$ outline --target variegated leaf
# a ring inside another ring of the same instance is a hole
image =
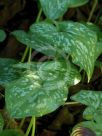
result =
[[[28,44],[25,39],[25,44],[28,46],[33,48],[49,56],[57,56],[64,57],[65,60],[66,58],[66,54],[70,54],[72,57],[73,62],[79,66],[80,66],[80,68],[85,70],[88,76],[88,81],[89,81],[92,75],[94,68],[95,62],[97,58],[100,54],[102,49],[101,40],[99,42],[98,39],[97,32],[100,30],[96,30],[96,27],[92,26],[91,27],[88,25],[70,21],[64,21],[66,22],[61,22],[57,24],[57,27],[49,23],[45,22],[36,23],[32,25],[31,25],[29,33],[28,31],[29,39],[29,44]],[[18,34],[15,32],[12,33],[17,37],[19,37],[20,33]],[[23,44],[22,40],[21,38],[21,41]],[[86,34],[87,32],[87,36]],[[20,39],[19,40],[20,42]]]
[[[47,17],[51,19],[56,19],[62,16],[63,16],[63,15],[67,10],[69,2],[68,0],[62,0],[64,1],[60,0],[40,0],[41,5],[44,12]]]
[[[64,1],[60,0],[49,0],[51,1],[47,0],[40,0],[41,5],[44,12],[47,17],[53,20],[58,18],[64,15],[64,14],[67,10],[69,6],[69,8],[72,7],[77,7],[85,4],[89,1],[87,0],[62,0]]]
[[[25,71],[23,76],[19,79],[10,83],[6,86],[6,106],[8,111],[12,117],[16,118],[20,118],[28,116],[33,116],[31,115],[37,116],[41,116],[45,114],[49,113],[53,111],[63,104],[67,98],[67,92],[68,94],[67,86],[78,83],[80,81],[80,77],[79,73],[75,67],[72,68],[69,62],[68,67],[65,62],[55,61],[56,62],[53,61],[49,62],[44,62],[44,63],[37,66],[35,70],[31,71]]]
[[[70,53],[72,57],[74,63],[78,65],[87,72],[88,77],[88,81],[89,81],[92,75],[96,59],[96,54],[97,54],[96,50],[97,42],[97,37],[96,32],[94,32],[84,25],[80,23],[74,22],[63,22],[59,24],[59,27],[60,31],[63,31],[68,33],[72,35],[71,42],[70,41],[71,47],[70,46],[71,50],[71,53]]]
[[[101,104],[102,100],[102,92],[100,91],[95,91],[87,90],[89,91],[85,90],[83,90],[81,91],[73,96],[72,95],[71,99],[79,102],[88,106],[84,112],[84,114],[83,114],[85,119],[89,120],[94,119],[94,121],[97,116],[98,115],[102,115],[102,102]]]

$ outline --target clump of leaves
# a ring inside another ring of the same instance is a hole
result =
[[[40,22],[36,22],[31,25],[28,32],[21,30],[16,30],[11,33],[18,41],[26,45],[28,47],[25,49],[30,49],[29,58],[31,57],[31,48],[36,50],[48,56],[52,56],[53,58],[52,60],[44,62],[34,62],[30,61],[25,63],[19,63],[15,60],[11,59],[0,59],[0,65],[1,67],[0,76],[3,80],[0,80],[0,84],[5,87],[5,94],[6,108],[11,118],[24,118],[30,116],[39,117],[51,112],[55,110],[60,106],[64,104],[67,99],[69,87],[74,85],[80,82],[81,78],[80,71],[83,70],[87,73],[88,81],[89,82],[92,76],[95,64],[98,57],[102,52],[102,33],[100,29],[93,24],[87,23],[82,23],[70,21],[56,21],[59,17],[63,16],[67,9],[71,7],[75,7],[83,5],[89,1],[87,0],[71,0],[73,1],[67,0],[50,0],[52,1],[44,0],[39,0],[45,15],[51,21],[45,20]],[[102,93],[98,91],[99,92],[87,91],[83,91],[72,97],[73,99],[89,106],[84,113],[84,118],[90,121],[83,123],[85,127],[85,123],[89,127],[96,132],[97,136],[100,136],[97,129],[98,128],[100,133],[102,131],[97,127],[100,123],[100,120],[102,111],[101,98]],[[2,135],[6,136],[7,133],[9,133],[8,130],[5,132],[1,132]],[[30,125],[34,127],[31,119]],[[26,134],[27,136],[29,133],[29,127]],[[91,128],[89,125],[95,123]],[[3,127],[1,124],[1,130]],[[33,136],[34,131],[32,131]]]

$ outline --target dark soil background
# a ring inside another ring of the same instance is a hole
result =
[[[7,36],[4,42],[0,43],[0,57],[8,58],[12,58],[20,60],[25,49],[25,45],[24,45],[19,42],[13,37],[9,34],[14,30],[21,29],[27,31],[29,27],[36,19],[39,10],[38,1],[39,0],[0,0],[0,28],[4,29],[7,34]],[[52,113],[37,119],[36,122],[36,136],[69,136],[72,129],[74,125],[83,120],[82,115],[83,111],[85,108],[85,106],[78,104],[74,105],[66,105],[59,108],[59,109]],[[93,76],[90,83],[88,85],[87,80],[85,76],[84,81],[81,82],[77,85],[70,88],[69,92],[68,101],[70,101],[69,96],[70,96],[75,93],[82,89],[98,90],[102,90],[102,74],[100,69],[99,68],[95,68]],[[63,18],[64,20],[83,21],[87,21],[88,18],[93,5],[93,0],[89,0],[91,1],[87,4],[83,6],[76,8],[68,9]],[[5,119],[5,128],[15,128],[20,125],[20,120],[13,120],[8,117],[6,112],[2,109],[5,107],[5,102],[4,97],[1,96],[5,94],[4,88],[0,87],[0,111],[2,112]],[[102,21],[99,16],[102,16],[102,0],[99,0],[99,2],[92,17],[91,22],[95,23],[96,24],[102,28]],[[42,61],[48,59],[46,55],[45,57],[44,55],[33,50],[32,59],[33,60],[38,60]],[[23,127],[22,125],[22,131],[26,131],[28,125],[30,120],[30,117],[25,120]],[[45,19],[44,13],[43,15],[42,13],[41,20]],[[10,124],[7,126],[6,122],[10,121]],[[102,56],[100,56],[99,59],[102,60]]]

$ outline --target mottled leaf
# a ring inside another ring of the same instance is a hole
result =
[[[30,26],[30,31],[33,33],[46,34],[47,35],[49,33],[53,32],[57,32],[57,30],[55,26],[53,24],[45,22],[37,22],[39,23],[35,23]]]
[[[6,129],[0,132],[0,136],[25,136],[22,134],[20,134],[22,133],[17,130],[7,129]]]
[[[0,113],[0,132],[2,130],[4,125],[4,121],[2,115]]]
[[[68,0],[62,0],[64,1],[60,0],[40,0],[41,5],[44,12],[47,18],[54,19],[56,19],[62,16],[63,16],[63,15],[67,10],[69,2]]]
[[[6,37],[6,33],[2,30],[0,28],[0,42],[2,42]]]
[[[79,102],[88,106],[88,109],[87,107],[83,114],[85,119],[89,120],[94,119],[95,121],[95,119],[98,115],[102,115],[102,92],[100,91],[92,91],[88,90],[90,91],[84,90],[81,91],[73,96],[72,95],[71,99]]]
[[[34,48],[34,49],[43,53],[49,56],[58,57],[58,56],[63,57],[66,59],[66,54],[70,54],[72,57],[73,62],[77,65],[81,67],[80,68],[85,70],[88,76],[88,81],[89,81],[92,75],[94,68],[95,62],[98,56],[101,54],[102,50],[102,46],[101,41],[97,35],[100,30],[98,29],[94,26],[83,24],[76,22],[68,21],[64,21],[66,22],[59,22],[56,27],[53,25],[49,23],[45,22],[36,23],[31,25],[29,32],[27,33],[29,36],[29,43],[23,40],[27,46]],[[19,38],[20,32],[17,36],[15,32],[13,33],[16,37],[18,36]],[[21,38],[21,41],[23,44],[22,40]]]
[[[97,38],[96,32],[95,32],[91,30],[87,27],[84,25],[80,23],[70,22],[63,22],[59,24],[59,27],[60,31],[63,31],[68,33],[72,35],[73,36],[70,41],[71,41],[71,47],[70,45],[71,51],[71,55],[74,63],[78,65],[87,72],[88,78],[89,81],[91,77],[93,72],[95,62],[96,58],[96,54]]]
[[[0,58],[0,85],[4,85],[13,80],[17,79],[20,75],[19,72],[21,72],[16,69],[11,66],[17,63],[17,61],[16,60],[5,58]]]
[[[50,112],[51,112],[56,109],[61,105],[63,104],[67,97],[67,88],[65,87],[59,89],[56,87],[55,89],[51,90],[51,88],[43,87],[44,86],[39,77],[39,76],[35,75],[37,74],[33,72],[29,72],[28,74],[25,74],[25,76],[23,76],[18,80],[9,84],[6,88],[6,102],[7,108],[11,116],[15,118],[22,118],[28,116],[41,116]]]
[[[48,43],[53,50],[57,52],[57,54],[66,58],[66,57],[65,53],[69,53],[72,57],[74,63],[78,65],[87,72],[88,77],[88,81],[91,78],[93,71],[96,59],[100,55],[102,48],[101,43],[98,44],[97,41],[98,39],[96,34],[99,30],[99,29],[92,25],[93,26],[89,25],[87,26],[80,23],[69,21],[70,22],[64,21],[66,22],[62,22],[57,25],[57,29],[55,29],[55,27],[51,25],[51,26],[46,23],[42,23],[34,24],[30,27],[30,31],[34,34],[36,35],[36,39],[38,34],[38,39],[42,40],[43,42]],[[88,27],[90,26],[91,28]],[[86,34],[87,32],[87,36]],[[32,39],[34,39],[33,37]]]
[[[6,86],[6,103],[7,109],[11,116],[15,118],[20,118],[28,116],[41,116],[51,112],[58,108],[59,106],[63,105],[65,101],[67,98],[67,92],[68,94],[67,86],[78,83],[80,81],[80,77],[79,73],[75,67],[71,67],[69,62],[68,67],[65,62],[56,61],[52,61],[50,62],[45,62],[37,65],[37,69],[36,69],[32,71],[25,71],[23,76],[19,79],[10,83]]]
[[[77,7],[85,4],[89,1],[87,0],[62,0],[64,1],[60,0],[49,0],[51,1],[47,0],[40,0],[41,5],[44,12],[47,18],[53,19],[57,19],[62,16],[63,16],[66,11],[67,11],[68,7],[70,8],[71,7]]]
[[[56,51],[53,46],[48,43],[47,40],[43,39],[42,35],[46,35],[46,36],[51,34],[51,33],[56,31],[56,27],[55,27],[51,24],[44,22],[40,22],[42,23],[36,23],[32,25],[31,24],[30,31],[27,33],[21,30],[17,30],[12,32],[11,34],[15,36],[17,40],[29,47],[30,47],[49,56],[55,56],[56,52]]]

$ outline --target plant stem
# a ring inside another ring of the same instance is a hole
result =
[[[94,23],[97,23],[98,19],[102,12],[102,9],[100,9],[97,15]]]
[[[79,102],[67,102],[63,105],[74,105],[81,104]]]
[[[89,17],[87,21],[90,22],[94,12],[97,4],[98,2],[98,0],[94,0],[94,3],[90,13]]]
[[[38,15],[35,22],[39,22],[42,12],[42,8],[40,8]]]
[[[28,136],[32,127],[33,123],[33,118],[32,116],[30,123],[26,132],[25,136]]]
[[[32,136],[34,136],[35,132],[35,117],[32,117],[30,123],[26,132],[25,136],[28,136],[31,129],[32,127]],[[29,53],[28,62],[32,61],[31,60],[31,56],[32,48],[26,47],[25,51],[21,60],[21,62],[24,62],[26,56],[28,52],[29,49]],[[42,11],[42,7],[39,11],[38,15],[35,22],[38,22],[41,16]],[[20,124],[21,128],[24,122],[25,118],[21,121],[21,126]]]
[[[30,64],[31,58],[32,48],[29,48],[29,54],[28,61]]]
[[[19,128],[21,129],[24,123],[25,119],[24,117],[21,121]]]
[[[32,135],[30,136],[34,136],[35,134],[35,117],[32,117],[33,122],[32,131]]]
[[[25,62],[24,61],[29,49],[29,47],[26,47],[26,48],[22,57],[21,62]],[[38,15],[35,22],[38,22],[41,16],[42,11],[42,7],[39,11]]]
[[[29,49],[27,46],[22,57],[21,62],[24,62],[25,59]]]

